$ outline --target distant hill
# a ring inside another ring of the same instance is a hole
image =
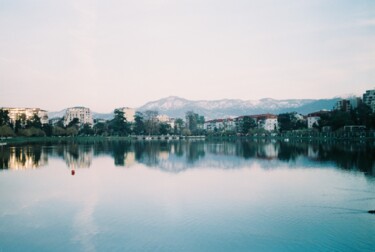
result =
[[[209,101],[210,100],[204,100],[194,101],[174,96],[170,96],[156,101],[149,102],[142,106],[136,109],[137,111],[156,110],[161,114],[165,114],[174,118],[184,118],[187,111],[193,111],[201,115],[204,115],[206,119],[234,117],[242,115],[247,115],[268,113],[277,114],[288,112],[297,112],[305,115],[309,113],[325,109],[330,110],[332,109],[334,105],[340,98],[324,99],[295,99],[279,100],[268,98],[257,100],[226,99]],[[93,118],[109,120],[113,118],[113,113],[98,113],[93,111]],[[49,118],[59,117],[63,117],[65,113],[65,109],[57,112],[49,112]]]
[[[208,119],[231,117],[243,115],[270,113],[276,114],[288,112],[297,112],[302,114],[306,114],[324,109],[331,110],[335,103],[341,98],[323,99],[297,99],[279,100],[268,98],[257,100],[226,99],[210,101],[206,100],[192,101],[182,98],[173,96],[150,102],[138,108],[139,111],[154,110],[159,111],[159,114],[165,114],[171,117],[184,117],[187,110],[188,111],[193,111],[196,113],[203,115]]]

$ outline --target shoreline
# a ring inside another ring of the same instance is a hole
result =
[[[168,141],[191,140],[239,140],[266,141],[264,140],[287,142],[310,142],[314,141],[323,142],[331,141],[340,142],[344,142],[348,141],[353,142],[362,142],[375,141],[375,137],[346,137],[344,138],[340,137],[318,136],[308,137],[286,136],[193,136],[189,137],[183,136],[175,136],[171,137],[161,136],[146,137],[134,136],[65,136],[63,137],[20,137],[4,138],[0,138],[0,146],[3,146],[7,144],[18,143],[28,143],[51,142],[51,143],[68,142],[72,141],[77,142],[89,142],[112,141]]]

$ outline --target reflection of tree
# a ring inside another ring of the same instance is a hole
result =
[[[193,163],[201,158],[202,158],[205,156],[204,143],[200,141],[195,142],[195,141],[191,142],[187,142],[187,156],[186,158],[189,163]]]
[[[287,161],[287,162],[291,161],[295,161],[299,156],[307,156],[307,145],[305,146],[301,146],[298,144],[287,144],[289,143],[280,142],[280,146],[278,155],[278,159],[282,161]]]
[[[112,153],[114,158],[114,162],[116,166],[125,166],[125,162],[126,156],[129,151],[130,147],[130,143],[128,142],[113,142],[112,146],[111,144],[112,149]]]
[[[0,149],[1,147],[0,156],[0,169],[7,169],[9,166],[10,153],[10,149],[6,147],[1,146]]]
[[[338,167],[349,170],[358,170],[375,176],[375,143],[325,142],[314,142],[310,143],[298,142],[242,141],[214,141],[210,142],[202,141],[138,141],[134,142],[120,141],[102,141],[90,143],[64,142],[56,144],[47,143],[41,144],[31,144],[12,146],[0,146],[0,169],[22,169],[39,167],[46,164],[49,156],[57,156],[65,160],[69,168],[89,167],[94,156],[103,155],[112,155],[116,166],[128,166],[135,162],[166,171],[171,172],[177,172],[196,167],[238,168],[243,167],[255,161],[260,160],[263,167],[267,167],[269,159],[277,159],[282,162],[297,162],[303,167],[305,163],[315,162],[321,166],[327,163],[334,164]]]

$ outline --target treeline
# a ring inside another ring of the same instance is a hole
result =
[[[320,114],[320,119],[317,124],[313,125],[314,129],[318,131],[322,131],[325,127],[329,127],[332,131],[336,131],[341,129],[345,126],[352,125],[361,125],[365,126],[367,130],[375,129],[375,114],[368,105],[362,103],[356,108],[349,111],[343,111],[337,110],[329,111]],[[300,115],[295,112],[291,113],[278,114],[278,118],[279,130],[281,132],[289,131],[307,129],[307,123],[305,119]]]
[[[244,116],[241,121],[238,121],[235,127],[231,126],[225,126],[221,128],[215,128],[208,132],[204,128],[205,118],[197,114],[192,111],[188,111],[185,115],[185,120],[181,118],[174,119],[173,123],[164,121],[159,119],[158,112],[150,110],[143,112],[136,112],[133,122],[128,122],[122,110],[114,110],[114,119],[105,121],[96,121],[94,125],[80,124],[77,117],[67,125],[64,124],[62,119],[54,125],[42,124],[40,119],[36,114],[32,117],[27,119],[25,114],[20,115],[15,122],[11,122],[8,111],[0,109],[0,136],[5,137],[24,136],[28,137],[33,136],[76,136],[80,135],[91,136],[118,136],[141,135],[182,135],[186,136],[193,135],[249,135],[253,135],[266,133],[261,122],[257,122],[249,116]],[[321,131],[327,127],[332,131],[337,131],[348,125],[363,125],[369,130],[375,129],[375,114],[370,107],[362,103],[356,108],[349,111],[343,111],[335,110],[320,114],[320,120],[314,126],[314,131]],[[305,117],[295,112],[283,113],[278,115],[278,128],[273,131],[275,133],[280,133],[298,130],[307,130],[307,122]]]
[[[24,137],[39,136],[114,136],[145,135],[165,135],[169,134],[184,135],[199,135],[204,134],[203,125],[205,120],[204,117],[190,111],[186,113],[185,121],[181,118],[174,119],[173,128],[169,122],[164,122],[159,120],[157,111],[136,112],[133,122],[128,122],[122,110],[115,109],[113,120],[101,121],[97,121],[93,126],[88,124],[80,124],[79,119],[75,118],[67,125],[64,126],[63,118],[54,125],[46,124],[42,124],[40,118],[35,113],[31,119],[27,119],[25,114],[20,115],[15,122],[11,122],[8,111],[0,109],[0,136],[5,137],[26,136]]]

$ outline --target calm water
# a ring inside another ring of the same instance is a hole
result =
[[[135,143],[119,142],[36,144],[0,146],[0,251],[216,251],[375,251],[375,216],[366,212],[375,208],[375,149],[373,143],[343,144],[326,144],[259,143],[242,141],[226,142],[139,142]]]

